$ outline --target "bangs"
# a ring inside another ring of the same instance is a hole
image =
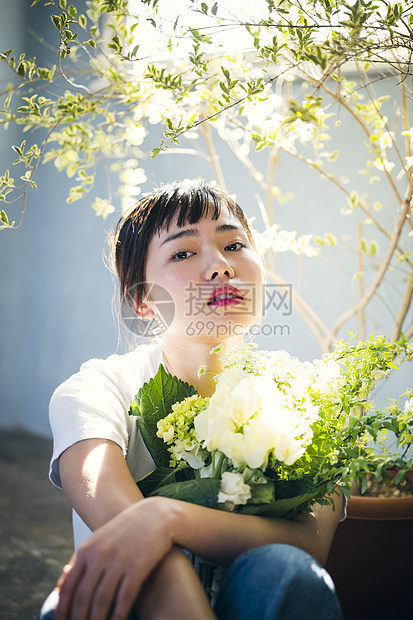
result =
[[[168,231],[175,218],[179,229],[185,225],[198,223],[201,219],[209,217],[215,221],[219,218],[223,207],[228,209],[231,214],[242,223],[249,237],[251,236],[247,220],[243,211],[233,198],[217,186],[211,186],[202,181],[194,180],[192,181],[177,182],[160,187],[144,197],[124,219],[130,221],[134,233],[140,234],[144,229],[147,236],[151,237],[164,229]]]
[[[173,185],[162,188],[159,194],[152,197],[153,202],[157,202],[157,206],[152,224],[154,233],[158,233],[163,229],[169,230],[172,221],[176,218],[177,226],[180,228],[188,224],[197,224],[201,219],[209,217],[215,221],[219,218],[223,203],[226,207],[227,200],[225,195],[221,196],[219,190],[213,189],[206,185],[200,185],[198,181],[196,184],[187,185],[185,184]],[[234,208],[228,205],[230,212],[235,214]]]

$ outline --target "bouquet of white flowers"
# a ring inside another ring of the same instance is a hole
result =
[[[141,388],[130,409],[130,414],[136,417],[141,434],[157,466],[155,470],[137,482],[144,496],[162,495],[214,508],[249,514],[288,518],[309,510],[314,501],[324,505],[338,486],[348,495],[351,480],[361,480],[365,485],[366,473],[375,472],[379,477],[390,467],[399,467],[398,481],[404,479],[406,471],[413,468],[411,449],[413,425],[411,417],[394,402],[390,407],[379,411],[367,399],[377,380],[385,378],[398,362],[413,358],[412,346],[402,340],[397,343],[386,342],[385,337],[371,338],[366,341],[353,344],[340,340],[336,342],[334,351],[311,363],[301,362],[284,351],[256,351],[250,346],[242,347],[224,358],[223,371],[216,378],[216,390],[211,398],[203,398],[189,385],[167,373],[161,364],[156,376]],[[398,448],[392,455],[384,446],[380,454],[368,444],[393,431]],[[411,399],[413,391],[408,389],[404,394]],[[212,352],[219,355],[219,347]]]

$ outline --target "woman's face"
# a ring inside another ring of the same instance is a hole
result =
[[[263,266],[241,223],[226,208],[222,208],[220,216],[216,221],[207,216],[195,224],[178,227],[175,218],[168,230],[163,230],[152,238],[148,248],[146,267],[148,297],[144,300],[149,319],[153,313],[162,313],[162,304],[168,296],[173,300],[174,316],[164,333],[181,339],[189,337],[214,343],[236,336],[240,337],[257,321],[261,313]]]

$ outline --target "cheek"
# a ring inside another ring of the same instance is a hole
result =
[[[255,255],[249,259],[247,267],[250,278],[252,282],[257,283],[257,285],[261,285],[264,281],[264,266],[262,262],[259,257]]]

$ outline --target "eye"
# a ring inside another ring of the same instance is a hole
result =
[[[182,261],[188,258],[194,254],[193,252],[185,251],[179,251],[172,255],[172,260],[178,261]]]
[[[225,250],[232,252],[237,251],[245,247],[245,244],[241,242],[237,241],[239,242],[234,242],[230,244],[225,247]]]

